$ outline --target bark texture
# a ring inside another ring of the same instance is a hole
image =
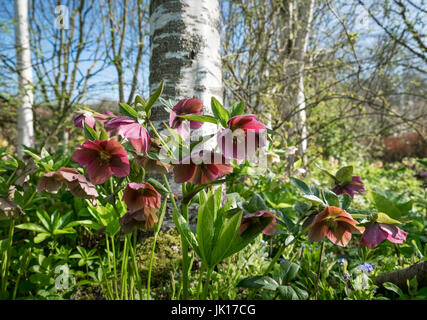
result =
[[[421,261],[407,268],[398,270],[388,273],[380,275],[375,279],[375,284],[381,285],[385,282],[391,282],[398,286],[401,289],[406,292],[408,291],[407,281],[412,279],[416,277],[418,284],[418,288],[421,288],[427,286],[427,261]]]
[[[28,25],[28,0],[15,0],[15,39],[18,79],[19,86],[18,91],[19,106],[18,111],[18,124],[17,149],[18,157],[23,157],[23,146],[34,147],[34,135],[33,114],[32,107],[33,103],[32,80],[32,69]]]
[[[219,5],[218,0],[152,0],[150,7],[150,46],[151,50],[150,69],[150,93],[154,92],[163,79],[165,83],[162,97],[176,101],[182,98],[196,97],[202,100],[204,104],[204,113],[211,113],[210,104],[212,95],[222,102],[222,80],[219,27]],[[168,120],[169,115],[159,108],[153,115],[153,121],[163,121]]]

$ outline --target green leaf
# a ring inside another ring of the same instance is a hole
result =
[[[25,223],[23,224],[17,225],[16,228],[26,230],[40,232],[48,232],[48,230],[41,226],[33,223]]]
[[[340,208],[344,209],[342,210],[346,210],[348,209],[350,205],[352,200],[351,197],[347,194],[343,193],[343,194],[338,195],[339,202],[340,204]]]
[[[84,123],[84,133],[86,138],[92,140],[98,140],[99,138],[97,134],[94,129],[85,122]]]
[[[320,204],[324,204],[324,203],[321,199],[316,196],[312,195],[303,195],[303,197],[304,199],[309,201],[315,206],[319,205]]]
[[[250,225],[241,235],[237,235],[233,241],[232,245],[229,248],[227,254],[223,257],[227,257],[241,250],[245,247],[251,242],[253,242],[256,237],[266,228],[268,224],[270,224],[273,219],[272,217],[263,219],[258,223]]]
[[[120,112],[124,115],[127,116],[131,117],[135,119],[137,119],[137,111],[127,104],[125,103],[119,103]]]
[[[393,202],[381,194],[377,192],[373,191],[369,191],[368,196],[375,204],[377,211],[386,213],[388,215],[392,218],[397,219],[401,217],[402,213],[395,205]]]
[[[37,244],[42,242],[51,236],[49,233],[47,233],[41,232],[43,233],[39,233],[34,237],[33,242]]]
[[[388,282],[384,282],[382,285],[387,289],[394,292],[400,296],[402,296],[404,295],[402,290],[396,285],[394,283]]]
[[[150,117],[151,111],[151,109],[155,103],[162,93],[164,86],[164,81],[162,80],[158,88],[157,89],[149,99],[145,105],[145,110],[148,116],[149,117]]]
[[[325,173],[331,178],[335,181],[338,182],[338,179],[326,169],[318,164],[316,163],[315,162],[315,166],[319,168],[319,169]]]
[[[386,214],[382,212],[378,212],[378,213],[373,214],[374,220],[375,222],[382,223],[390,224],[395,225],[399,225],[400,223],[400,222],[394,219],[393,219]]]
[[[173,219],[178,231],[192,248],[200,258],[202,256],[199,247],[198,241],[194,233],[194,232],[187,223],[182,215],[174,208],[173,209]]]
[[[309,297],[308,296],[307,292],[303,290],[296,287],[290,286],[279,286],[278,289],[280,293],[280,297],[285,300],[305,300]]]
[[[155,179],[154,178],[150,178],[146,181],[148,182],[160,193],[163,195],[167,194],[169,192],[165,186]]]
[[[337,195],[333,192],[327,189],[323,189],[322,191],[325,202],[330,206],[339,207],[340,205],[340,203]]]
[[[268,206],[266,204],[264,200],[260,195],[256,193],[256,194],[253,195],[249,202],[243,207],[250,213],[252,213],[263,210],[268,210]]]
[[[308,195],[312,194],[311,190],[306,183],[301,180],[298,179],[293,177],[290,177],[290,180],[292,184],[305,194]]]
[[[280,264],[280,277],[282,281],[282,283],[286,283],[292,281],[296,276],[300,268],[300,266],[294,263],[286,261],[285,261]]]
[[[264,289],[274,291],[279,287],[279,285],[275,280],[270,277],[266,276],[253,276],[244,279],[240,281],[237,285],[237,287],[249,288],[256,289]]]
[[[352,181],[353,167],[351,166],[348,166],[341,168],[337,171],[335,175],[337,179],[340,183],[348,183]]]
[[[217,241],[213,247],[213,250],[211,256],[211,261],[210,267],[212,267],[219,263],[219,262],[228,256],[228,250],[233,244],[233,240],[237,235],[241,221],[243,212],[242,210],[239,214],[234,215],[224,223],[218,237]]]
[[[209,264],[213,244],[212,242],[214,235],[214,223],[216,216],[216,211],[214,195],[213,196],[210,192],[207,200],[203,189],[199,194],[199,199],[200,207],[198,211],[197,230],[197,237],[201,254],[201,258],[207,263]]]
[[[193,121],[207,122],[215,124],[218,124],[218,120],[215,118],[211,116],[207,115],[189,114],[185,115],[179,115],[178,117],[188,120]]]
[[[212,97],[211,100],[211,105],[212,111],[216,119],[218,119],[223,127],[225,128],[228,126],[227,124],[230,117],[229,113],[228,112],[215,97]]]
[[[245,105],[243,101],[239,101],[241,102],[235,102],[231,107],[230,113],[230,117],[234,117],[243,114]]]

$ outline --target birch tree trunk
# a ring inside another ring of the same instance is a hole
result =
[[[290,39],[292,46],[289,58],[290,62],[287,68],[290,78],[294,80],[295,85],[294,89],[292,83],[288,83],[286,87],[290,87],[290,100],[296,111],[297,115],[296,120],[296,125],[301,137],[301,142],[299,148],[300,156],[306,164],[306,157],[305,153],[307,149],[307,127],[306,104],[304,89],[304,74],[305,60],[307,48],[313,17],[314,0],[303,0],[301,1],[289,1],[287,8],[288,30]]]
[[[203,112],[207,114],[211,114],[210,104],[212,95],[222,103],[222,77],[220,47],[219,21],[220,17],[218,0],[152,0],[150,7],[150,46],[151,50],[150,69],[150,92],[153,93],[157,88],[162,80],[164,80],[164,89],[162,97],[166,99],[170,99],[177,102],[179,99],[195,97],[203,101],[204,105]],[[161,108],[154,108],[153,121],[168,121],[170,115]],[[205,130],[214,130],[210,124],[206,123],[201,127]]]
[[[28,25],[28,0],[15,0],[15,19],[16,23],[15,30],[15,40],[18,76],[19,90],[18,94],[19,98],[18,118],[17,149],[18,157],[23,157],[23,146],[34,147],[34,136],[33,115],[32,106],[33,102],[32,81],[32,69]]]
[[[177,102],[181,99],[194,97],[200,99],[204,104],[202,112],[206,114],[212,114],[211,105],[211,98],[214,97],[222,103],[222,78],[219,24],[220,19],[219,0],[152,0],[150,4],[150,73],[149,80],[151,94],[157,89],[161,81],[165,81],[162,97]],[[161,122],[169,122],[169,114],[161,107],[154,106],[153,110],[152,119],[154,125],[160,129],[165,129]],[[200,129],[192,130],[191,136],[194,138],[217,132],[216,124],[205,123]],[[179,186],[171,180],[171,188],[176,194],[181,194]],[[212,139],[203,145],[207,149],[216,145],[216,141]]]

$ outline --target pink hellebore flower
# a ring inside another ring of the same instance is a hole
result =
[[[75,169],[73,168],[69,168],[61,167],[59,170],[47,173],[42,176],[39,180],[37,186],[37,192],[44,191],[51,193],[57,193],[64,183],[67,185],[70,191],[74,196],[82,198],[92,198],[93,202],[98,195],[96,188],[93,184],[87,181],[86,178]]]
[[[267,211],[262,210],[254,213],[248,214],[242,217],[241,225],[240,226],[239,231],[239,235],[241,235],[246,229],[252,225],[258,224],[262,222],[263,219],[273,218],[271,222],[263,229],[262,233],[271,236],[275,233],[277,228],[276,215],[273,214]]]
[[[407,234],[406,232],[395,226],[389,224],[383,223],[374,223],[367,227],[361,238],[359,246],[364,245],[370,249],[373,249],[386,239],[393,243],[402,243],[406,240]]]
[[[91,113],[81,113],[83,114],[79,114],[74,117],[73,118],[74,123],[75,127],[82,128],[84,127],[84,123],[93,128],[95,128],[95,119],[92,115]]]
[[[243,160],[252,156],[258,148],[266,145],[266,138],[265,133],[266,129],[265,125],[255,119],[257,115],[242,115],[240,116],[235,116],[228,121],[228,127],[220,132],[217,137],[218,144],[221,151],[227,159],[235,158],[233,159]]]
[[[352,216],[344,210],[340,208],[332,206],[327,206],[324,210],[315,216],[313,223],[308,231],[308,237],[311,242],[322,240],[325,236],[329,238],[330,241],[340,246],[346,246],[350,240],[353,233],[357,233],[361,234],[365,228],[357,226],[358,222],[352,218]]]
[[[130,169],[129,162],[126,151],[122,145],[117,141],[113,139],[109,140],[86,140],[81,146],[77,147],[72,156],[73,160],[81,166],[86,166],[86,170],[90,180],[94,184],[101,184],[108,180],[113,175],[120,177],[125,177],[129,175]]]
[[[128,207],[128,211],[120,220],[122,230],[125,234],[131,232],[136,226],[148,230],[152,229],[158,220],[156,213],[161,205],[161,195],[156,191],[152,185],[146,182],[138,184],[139,183],[130,182],[126,188],[123,195],[123,199]]]
[[[191,98],[189,99],[181,99],[172,109],[170,115],[169,126],[173,129],[184,139],[188,138],[190,133],[188,129],[197,129],[201,127],[204,123],[199,121],[189,121],[189,128],[185,123],[185,119],[178,117],[181,115],[196,114],[200,114],[203,107],[203,102],[196,98]]]
[[[130,141],[132,145],[138,153],[145,153],[150,149],[151,141],[150,137],[147,130],[134,119],[130,117],[124,116],[121,116],[114,118],[105,123],[104,127],[111,136],[118,135],[122,136]]]
[[[361,194],[365,189],[365,187],[362,181],[360,176],[352,176],[352,181],[343,186],[338,186],[333,189],[333,192],[338,195],[341,194],[345,193],[349,195],[352,199],[354,194]]]
[[[130,182],[125,189],[123,194],[123,198],[130,212],[133,212],[141,210],[145,208],[155,208],[159,209],[161,204],[161,196],[155,189],[152,185],[147,182],[140,183]]]
[[[175,165],[173,169],[175,182],[178,183],[189,182],[195,185],[207,184],[212,182],[218,178],[233,171],[232,167],[229,165],[223,155],[207,151],[202,151],[198,154],[193,154],[182,159],[179,164]]]

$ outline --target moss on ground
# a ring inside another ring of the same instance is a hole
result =
[[[160,285],[171,280],[171,273],[175,272],[180,262],[181,256],[181,244],[180,237],[176,229],[171,229],[167,231],[160,231],[158,235],[155,250],[152,269],[151,282],[152,286]],[[136,256],[138,267],[142,281],[146,282],[148,273],[151,253],[154,238],[153,236],[145,238],[137,245]]]

